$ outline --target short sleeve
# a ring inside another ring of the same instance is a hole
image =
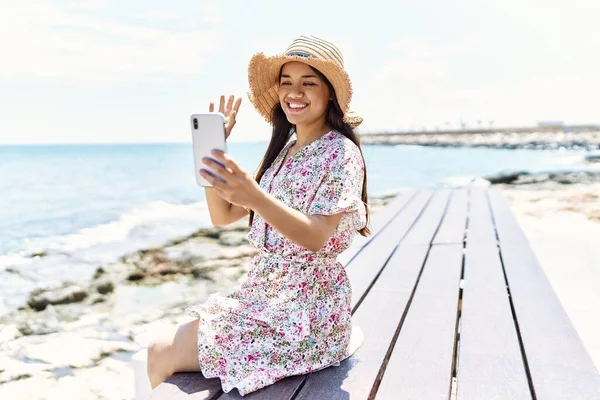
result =
[[[314,196],[310,204],[308,214],[332,215],[344,212],[351,213],[353,218],[353,224],[356,230],[362,229],[366,224],[366,207],[362,199],[362,193],[364,178],[364,164],[363,159],[357,146],[348,140],[344,140],[344,144],[335,149],[324,158],[322,165],[325,172],[317,188]]]

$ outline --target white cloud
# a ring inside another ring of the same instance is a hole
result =
[[[404,79],[409,80],[422,79],[426,80],[435,79],[441,79],[447,76],[446,70],[442,64],[438,62],[425,60],[418,60],[394,59],[381,68],[375,77],[374,81],[384,85],[391,79]]]
[[[600,66],[600,54],[597,50],[600,46],[600,26],[597,21],[600,16],[600,3],[596,0],[573,0],[568,2],[563,0],[507,0],[501,1],[485,0],[485,3],[501,17],[516,23],[525,29],[530,34],[535,34],[539,45],[559,57],[580,57],[588,61],[593,61],[595,65]]]
[[[153,9],[151,10],[145,10],[137,15],[139,19],[151,21],[181,21],[186,20],[186,16],[181,13],[177,12],[173,10],[159,10]]]
[[[87,9],[66,4],[62,6],[39,2],[25,2],[5,0],[0,18],[0,53],[6,55],[0,65],[0,79],[10,80],[36,78],[63,78],[71,83],[95,85],[119,79],[133,80],[144,79],[145,75],[170,75],[198,73],[205,63],[220,49],[220,33],[214,28],[179,31],[112,21],[95,15]],[[211,6],[211,18],[215,19],[219,11]],[[176,17],[173,13],[165,17]],[[99,5],[91,3],[90,8]]]
[[[206,24],[218,24],[224,21],[223,20],[220,9],[217,4],[211,3],[199,4],[199,9],[197,13],[187,14],[169,9],[153,9],[145,10],[138,14],[138,18],[149,21],[166,21],[185,22],[193,24],[201,23]]]
[[[107,4],[107,0],[75,0],[67,3],[68,7],[74,9],[78,9],[91,11],[95,11],[104,8]]]
[[[441,46],[414,37],[401,37],[390,42],[390,56],[381,67],[374,69],[366,81],[367,92],[356,98],[357,108],[362,111],[365,121],[361,131],[370,132],[421,129],[433,130],[449,122],[451,127],[458,127],[461,121],[472,127],[478,125],[477,120],[484,121],[484,126],[493,120],[496,125],[535,124],[538,120],[557,119],[570,123],[598,123],[598,116],[595,105],[600,88],[600,75],[594,73],[597,55],[582,52],[575,58],[572,49],[563,48],[563,56],[572,56],[570,64],[553,52],[547,53],[531,47],[528,59],[511,58],[510,52],[493,48],[494,43],[487,42],[483,39],[470,39]],[[552,24],[553,20],[549,17],[547,23]],[[597,39],[590,37],[589,42]]]

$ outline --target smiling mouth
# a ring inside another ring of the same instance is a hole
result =
[[[293,103],[287,102],[286,104],[289,111],[294,112],[299,112],[307,108],[308,106],[308,104],[298,103]]]

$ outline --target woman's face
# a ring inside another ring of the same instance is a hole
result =
[[[296,125],[312,123],[324,118],[325,113],[329,102],[330,95],[327,83],[317,76],[313,69],[304,63],[298,62],[289,62],[283,65],[280,81],[279,94],[280,103],[290,123]]]

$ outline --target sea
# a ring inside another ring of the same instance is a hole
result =
[[[23,304],[31,290],[43,286],[52,286],[66,279],[74,281],[89,277],[100,266],[136,250],[161,245],[172,239],[190,234],[199,228],[209,226],[210,221],[203,189],[195,183],[191,143],[172,144],[21,145],[0,146],[0,316]],[[370,196],[384,195],[408,188],[432,188],[460,186],[488,175],[506,171],[540,171],[586,169],[582,151],[516,150],[478,148],[444,148],[398,145],[364,145],[363,149],[368,173],[368,190]],[[251,172],[255,170],[267,147],[267,142],[240,143],[228,143],[228,152],[242,167]]]

